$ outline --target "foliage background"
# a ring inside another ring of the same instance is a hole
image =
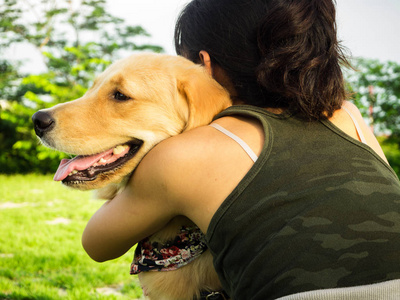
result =
[[[162,48],[158,46],[138,43],[141,37],[149,35],[141,26],[126,26],[123,20],[109,14],[105,11],[106,0],[83,0],[78,7],[71,7],[71,0],[26,0],[24,6],[20,5],[17,0],[1,0],[0,5],[0,82],[0,173],[25,173],[38,172],[43,173],[54,172],[60,159],[66,155],[48,149],[39,144],[32,129],[31,116],[37,110],[78,98],[83,95],[96,76],[115,60],[134,51],[148,51],[161,52]],[[23,47],[29,44],[38,49],[47,68],[46,72],[39,74],[25,74],[20,70],[24,62],[12,61],[4,57],[4,52],[16,43]]]
[[[140,26],[126,26],[124,21],[108,13],[105,8],[106,0],[83,0],[79,7],[72,7],[70,0],[26,0],[24,6],[18,5],[18,0],[1,0],[0,7],[0,173],[10,174],[19,173],[51,173],[55,171],[59,162],[66,155],[48,149],[40,144],[35,136],[30,118],[35,111],[60,103],[78,98],[83,95],[97,74],[104,70],[110,63],[134,51],[149,51],[162,52],[162,48],[156,45],[140,44],[141,37],[148,36],[147,32]],[[345,73],[353,99],[365,117],[371,122],[392,167],[400,175],[400,65],[393,62],[383,62],[365,59],[357,59],[352,61],[356,70],[347,69]],[[18,45],[33,45],[41,54],[47,70],[39,74],[27,74],[22,71],[25,62],[10,60],[4,57],[4,53],[13,46]]]

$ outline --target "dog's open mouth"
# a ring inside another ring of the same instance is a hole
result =
[[[141,140],[136,140],[132,142],[117,146],[104,152],[95,155],[85,156],[80,155],[75,157],[72,159],[63,159],[60,164],[54,176],[54,181],[61,181],[66,184],[75,182],[90,181],[94,180],[99,174],[109,172],[115,171],[132,158],[133,158],[143,143]]]

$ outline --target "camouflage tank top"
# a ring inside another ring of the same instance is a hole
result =
[[[219,114],[216,118],[231,115],[243,115],[256,118],[261,122],[265,133],[265,143],[260,156],[251,169],[223,203],[212,218],[206,236],[209,248],[214,257],[214,264],[225,289],[233,299],[272,299],[305,291],[372,284],[400,278],[400,182],[394,171],[372,149],[347,135],[329,121],[305,122],[288,114],[275,115],[259,108],[248,106],[234,106]]]

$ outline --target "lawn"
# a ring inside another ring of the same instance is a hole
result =
[[[84,228],[91,215],[102,205],[103,201],[91,199],[91,192],[84,192],[67,189],[59,183],[53,182],[51,176],[27,175],[6,176],[0,174],[0,299],[36,299],[41,300],[60,299],[137,299],[141,297],[142,293],[136,276],[129,276],[129,268],[133,254],[132,250],[120,258],[109,262],[101,263],[96,263],[89,258],[81,246],[81,235]]]

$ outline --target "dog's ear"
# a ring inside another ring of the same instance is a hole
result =
[[[178,85],[177,85],[179,93],[186,99],[189,111],[187,123],[184,131],[200,126],[209,124],[212,121],[213,117],[223,110],[231,105],[231,101],[228,92],[220,85],[200,66],[197,66],[186,71],[181,78],[178,78]]]

